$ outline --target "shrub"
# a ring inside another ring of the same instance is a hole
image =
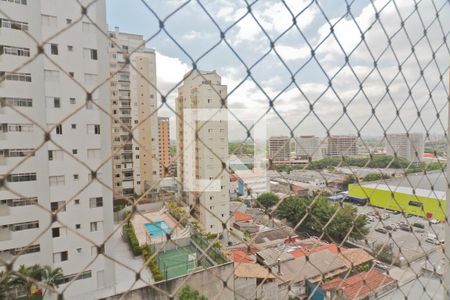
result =
[[[147,265],[149,268],[152,274],[155,281],[160,281],[164,279],[164,277],[161,271],[158,266],[156,261],[151,250],[149,246],[148,245],[144,245],[141,249],[142,252]]]
[[[126,224],[126,225],[123,226],[123,231],[126,236],[134,256],[138,256],[142,254],[142,251],[140,247],[139,248],[139,243],[133,228],[131,225]]]

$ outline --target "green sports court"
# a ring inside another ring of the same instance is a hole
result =
[[[199,258],[201,257],[201,252],[192,244],[189,245],[184,247],[178,247],[173,249],[160,251],[157,257],[158,264],[159,268],[163,274],[165,279],[169,279],[185,275],[194,271],[213,266],[204,256],[199,262]]]

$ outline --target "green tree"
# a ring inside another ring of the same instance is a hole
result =
[[[41,282],[45,283],[46,285],[56,289],[62,281],[64,277],[62,269],[60,268],[53,269],[51,266],[45,265],[47,266],[42,267],[41,270]],[[44,297],[46,293],[48,288],[46,287],[43,293]]]
[[[179,300],[208,300],[205,296],[201,295],[200,294],[198,291],[194,290],[189,286],[186,286],[182,288],[179,295]]]
[[[0,272],[0,299],[7,299],[7,295],[8,291],[12,289],[14,286],[14,279],[9,272]]]
[[[369,182],[370,181],[375,181],[383,179],[389,179],[390,177],[389,175],[377,173],[368,173],[363,179],[363,181]]]
[[[338,204],[330,202],[327,198],[323,197],[315,199],[310,199],[299,197],[288,197],[279,205],[276,212],[278,217],[285,218],[291,225],[296,225],[301,221],[298,230],[313,231],[320,234],[324,233],[325,237],[335,242],[342,242],[347,236],[347,235],[355,239],[363,239],[368,232],[367,226],[367,218],[362,215],[358,215],[357,211],[353,206],[345,204]]]
[[[31,299],[32,297],[32,289],[34,285],[35,287],[35,281],[40,281],[42,276],[41,268],[42,267],[37,264],[30,266],[21,265],[19,268],[18,272],[20,275],[15,276],[14,281],[14,285],[19,285],[23,287],[27,294],[27,299]]]
[[[257,202],[258,203],[267,209],[277,204],[279,200],[279,197],[273,193],[267,192],[268,193],[264,193],[258,196],[256,200]]]

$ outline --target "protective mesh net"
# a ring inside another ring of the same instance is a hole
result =
[[[131,1],[106,4],[124,11],[118,17],[136,21],[145,37],[131,49],[124,49],[116,31],[108,32],[102,16],[104,1],[65,0],[72,19],[48,14],[51,5],[62,6],[53,1],[5,0],[0,1],[0,38],[0,47],[0,265],[0,298],[26,298],[37,291],[61,298],[75,298],[84,281],[95,280],[94,288],[78,297],[127,299],[133,297],[178,299],[196,291],[209,299],[326,299],[364,299],[370,295],[382,299],[449,299],[448,286],[443,280],[449,266],[445,247],[447,172],[447,120],[450,7],[448,0],[350,1],[329,4],[321,1]],[[180,161],[190,160],[195,165],[207,152],[218,171],[201,190],[188,191],[180,174]],[[179,139],[170,160],[163,159],[141,136],[157,139],[157,116],[171,117],[172,139]],[[167,177],[159,176],[142,183],[139,191],[115,185],[131,178],[148,167],[135,168],[147,154],[149,163],[164,175],[172,175],[177,161],[179,174],[172,179],[181,191],[166,186]],[[179,107],[186,98],[219,100],[201,126],[194,126]],[[230,188],[231,205],[225,217],[206,200],[213,182],[231,178],[221,189]],[[228,140],[225,153],[209,140],[204,130],[217,122],[214,112],[227,114]],[[75,120],[81,120],[89,135],[98,135],[99,146],[85,147],[97,151],[80,154],[70,140],[80,138]],[[101,75],[75,65],[64,51],[83,51],[85,59],[109,64]],[[151,78],[139,60],[148,46],[180,60],[156,52],[158,78]],[[210,94],[181,94],[185,78],[198,76]],[[60,98],[47,83],[64,79],[77,99]],[[206,215],[224,229],[218,234],[211,233],[198,220]],[[34,99],[26,85],[46,86],[45,99]],[[81,48],[88,31],[94,34],[99,45],[97,49]],[[134,167],[114,179],[117,162],[132,161]],[[42,9],[41,21],[27,19],[20,10]],[[78,224],[77,205],[90,207],[86,221]],[[153,103],[155,107],[132,107],[133,96]],[[195,132],[180,148],[180,128]],[[54,238],[69,239],[81,246],[68,249]],[[255,133],[259,125],[266,132],[262,147]],[[210,73],[198,71],[216,69],[226,92]],[[12,45],[9,34],[20,30],[18,45]],[[80,42],[67,40],[75,30],[81,31]],[[38,181],[31,191],[21,187],[29,181]],[[195,148],[194,156],[183,156],[189,145]],[[52,29],[37,35],[39,23]],[[150,88],[141,98],[138,84]],[[143,110],[144,116],[130,117],[131,112]],[[265,158],[253,160],[260,151]],[[260,195],[271,188],[273,195]]]

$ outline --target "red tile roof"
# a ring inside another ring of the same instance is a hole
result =
[[[234,220],[237,222],[244,222],[251,221],[253,219],[251,215],[237,211],[234,214]]]
[[[300,186],[295,185],[291,185],[291,190],[295,192],[302,191],[303,191],[305,190],[306,189]]]
[[[232,260],[235,262],[240,262],[247,263],[254,262],[254,259],[253,259],[243,251],[241,250],[232,250]]]
[[[310,248],[306,249],[307,248],[298,249],[291,252],[289,253],[295,257],[299,257],[326,250],[334,254],[336,254],[338,253],[337,246],[336,244],[325,244],[327,245],[314,246]]]
[[[367,272],[363,272],[347,278],[346,279],[340,278],[336,278],[325,284],[321,286],[323,290],[327,290],[342,289],[345,294],[349,300],[359,299],[363,299],[363,298],[373,294],[380,288],[387,285],[394,283],[395,281],[394,279],[375,270],[372,270]]]

